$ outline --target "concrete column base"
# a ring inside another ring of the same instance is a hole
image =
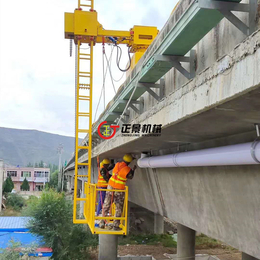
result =
[[[117,258],[118,240],[118,236],[116,235],[99,235],[99,255],[98,259],[101,260],[116,260]]]
[[[164,232],[164,217],[158,214],[154,213],[154,234],[163,234]]]
[[[84,198],[85,197],[84,190],[85,184],[84,186],[84,181],[82,181],[81,184],[81,191],[80,198]],[[84,204],[85,204],[82,200],[80,203],[80,216],[82,216],[84,212]]]
[[[243,252],[242,253],[242,260],[259,260],[259,259],[247,254]]]
[[[177,250],[177,254],[178,258],[187,258],[187,260],[195,260],[195,243],[196,231],[193,230],[187,227],[180,224],[178,224],[178,235]]]

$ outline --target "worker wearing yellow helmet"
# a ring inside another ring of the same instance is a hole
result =
[[[125,154],[123,157],[123,161],[121,162],[116,163],[114,168],[112,176],[109,181],[107,189],[120,190],[124,190],[127,180],[133,178],[136,167],[136,165],[135,165],[132,170],[128,165],[133,161],[133,157],[129,154]],[[106,196],[103,207],[103,216],[107,216],[110,210],[111,205],[114,200],[114,202],[116,207],[115,212],[115,217],[121,217],[123,209],[125,193],[123,192],[114,192],[114,196],[112,191],[107,191]],[[120,220],[114,220],[113,227],[114,230],[120,230],[119,226],[120,224]],[[100,224],[100,228],[105,228],[105,224],[104,220],[101,220]]]
[[[109,172],[109,171],[113,169],[115,165],[112,162],[112,165],[110,160],[106,158],[100,164],[100,168],[99,172],[98,179],[97,187],[100,189],[106,189],[108,185],[108,182],[111,176]],[[97,211],[97,213],[95,214],[99,215],[103,205],[105,199],[106,193],[106,191],[100,191],[99,194],[99,201]]]

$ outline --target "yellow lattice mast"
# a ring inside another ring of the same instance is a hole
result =
[[[94,9],[94,0],[78,0],[78,8],[72,13],[65,13],[65,39],[73,40],[76,45],[77,68],[76,73],[76,111],[75,130],[76,134],[75,141],[75,173],[74,192],[73,223],[87,223],[93,233],[106,234],[115,234],[115,232],[110,231],[98,230],[94,224],[95,220],[105,219],[103,217],[95,216],[96,199],[96,195],[99,190],[96,185],[91,183],[91,166],[92,144],[92,104],[93,82],[93,46],[97,43],[111,43],[115,40],[117,44],[127,44],[131,53],[134,53],[131,65],[132,70],[136,64],[157,35],[158,31],[156,27],[139,26],[135,26],[128,31],[104,30],[102,25],[97,21],[97,13]],[[119,218],[122,222],[122,231],[117,234],[126,234],[127,226],[127,213],[128,189],[124,190],[125,195],[124,216]],[[78,178],[87,178],[87,183],[85,183],[85,190],[86,198],[77,198],[78,182]],[[84,219],[77,219],[77,205],[80,201],[84,202]],[[83,149],[88,151],[88,163],[79,162],[79,157],[78,152]],[[88,144],[85,146],[79,145],[79,134],[88,135]],[[86,174],[78,174],[78,168],[84,165],[87,169]],[[108,219],[117,219],[111,217]]]
[[[81,43],[82,37],[79,35],[74,38],[77,47],[77,59],[76,92],[76,107],[75,130],[75,169],[74,192],[73,219],[73,223],[86,223],[86,220],[82,219],[77,219],[77,203],[80,201],[86,201],[86,198],[77,198],[78,182],[78,178],[87,178],[88,183],[92,182],[91,181],[91,164],[92,142],[92,104],[93,82],[93,52],[94,38],[88,43],[89,47],[85,48],[83,46],[88,44]],[[78,159],[79,159],[78,153],[80,149],[84,149],[88,151],[88,163],[79,163]],[[89,0],[87,4],[82,4],[80,0],[78,2],[78,10],[80,11],[84,8],[90,8],[90,10],[93,10],[93,0]],[[89,138],[88,145],[84,146],[79,145],[79,134],[87,134]],[[85,166],[87,170],[86,174],[80,175],[78,174],[78,170],[79,166]]]

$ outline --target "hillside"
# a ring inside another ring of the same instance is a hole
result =
[[[2,159],[7,163],[14,165],[26,166],[29,162],[33,163],[38,162],[42,160],[48,164],[50,163],[58,165],[58,160],[57,147],[62,143],[63,147],[62,161],[69,160],[74,150],[74,138],[70,137],[33,130],[22,130],[18,129],[4,128],[0,127],[0,159]]]

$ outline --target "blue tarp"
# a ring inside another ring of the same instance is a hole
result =
[[[0,217],[0,249],[2,249],[6,248],[10,246],[10,241],[12,240],[16,242],[20,242],[21,243],[21,247],[25,247],[31,245],[36,245],[40,247],[44,246],[44,244],[41,237],[39,237],[28,232],[29,231],[28,226],[28,221],[31,219],[28,217]],[[36,256],[48,257],[52,256],[52,252],[46,252],[46,250],[41,251],[42,248],[39,248],[35,254],[30,254]]]
[[[16,242],[20,242],[21,244],[21,246],[27,246],[31,244],[42,245],[41,238],[40,238],[30,233],[26,233],[8,232],[0,232],[0,248],[8,248],[6,247],[10,246],[10,240],[14,240]]]

